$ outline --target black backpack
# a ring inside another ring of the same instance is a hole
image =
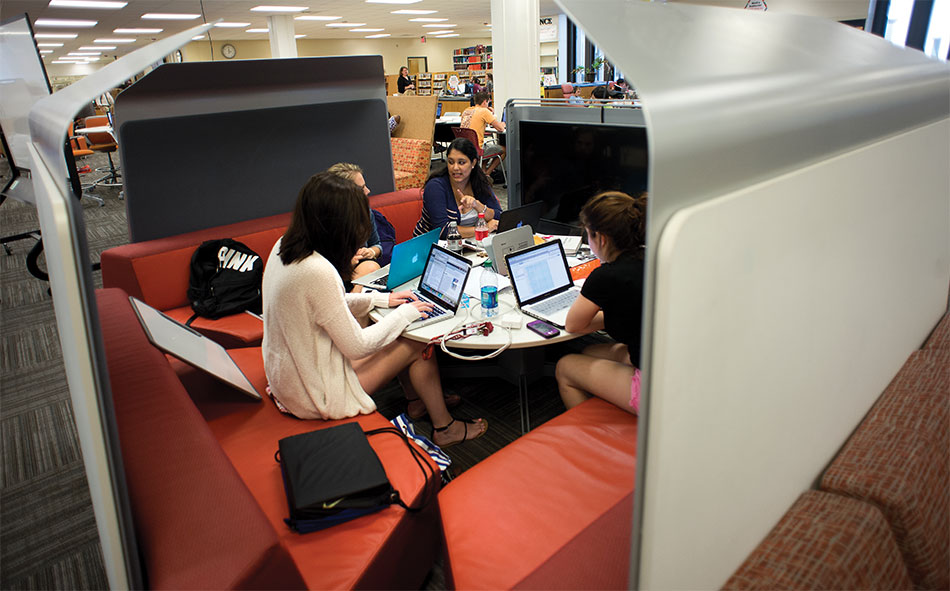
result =
[[[260,256],[243,243],[230,239],[204,241],[195,251],[191,260],[190,277],[187,295],[195,314],[187,321],[188,325],[198,316],[215,319],[231,314],[248,311],[260,314],[262,310],[261,289],[264,264]]]

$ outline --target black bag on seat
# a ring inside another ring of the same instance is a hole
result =
[[[215,319],[231,314],[248,311],[260,314],[262,310],[261,289],[264,263],[259,255],[243,243],[230,239],[218,239],[203,242],[195,251],[191,260],[189,287],[187,295],[195,314],[187,321],[188,325],[198,316]]]
[[[435,471],[426,461],[424,452],[406,439],[402,432],[392,427],[377,429],[364,433],[357,421],[279,439],[276,457],[280,464],[290,515],[285,521],[294,531],[305,533],[320,530],[397,504],[412,512],[421,510],[428,502],[427,494],[420,502],[419,507],[408,507],[389,481],[381,462],[369,443],[367,436],[382,433],[392,433],[402,438],[427,479],[434,477]]]

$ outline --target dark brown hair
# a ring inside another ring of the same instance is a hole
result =
[[[461,153],[475,164],[470,176],[470,182],[474,197],[486,205],[494,194],[491,188],[491,181],[480,165],[477,147],[467,138],[458,137],[450,143],[445,152],[446,157],[453,150]],[[448,179],[449,175],[447,164],[443,164],[432,170],[427,178],[425,183],[440,176]]]
[[[482,90],[475,93],[473,99],[473,105],[479,105],[490,100],[492,94],[486,90]]]
[[[286,265],[303,260],[314,252],[318,252],[332,264],[345,282],[352,279],[352,258],[360,246],[364,244],[371,234],[371,225],[368,201],[362,190],[352,181],[329,172],[321,172],[311,177],[299,192],[289,227],[282,239],[279,254],[282,262]]]
[[[587,230],[606,235],[619,254],[631,254],[642,260],[645,239],[647,196],[645,192],[635,198],[618,191],[607,191],[595,195],[585,204],[580,213],[580,221]]]

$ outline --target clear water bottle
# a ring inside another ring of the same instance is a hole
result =
[[[475,225],[475,238],[478,245],[479,246],[484,248],[483,240],[488,236],[489,232],[486,220],[485,219],[484,212],[478,214],[478,218]]]
[[[483,265],[481,276],[480,290],[481,296],[481,305],[485,318],[495,317],[498,313],[498,283],[496,275],[493,270],[491,260],[486,260]]]
[[[446,238],[446,245],[447,249],[460,255],[462,251],[462,237],[458,229],[457,223],[453,221],[449,223]]]

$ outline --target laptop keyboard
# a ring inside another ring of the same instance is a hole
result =
[[[530,306],[532,310],[542,314],[549,315],[571,306],[579,295],[579,291],[575,289],[564,292],[556,296]]]
[[[387,285],[388,278],[388,274],[382,276],[377,278],[369,283],[373,286],[384,287]]]
[[[421,316],[414,322],[418,322],[441,316],[446,314],[446,311],[425,297],[419,292],[414,290],[413,292],[420,300],[433,305],[433,309],[428,312],[423,312]]]

